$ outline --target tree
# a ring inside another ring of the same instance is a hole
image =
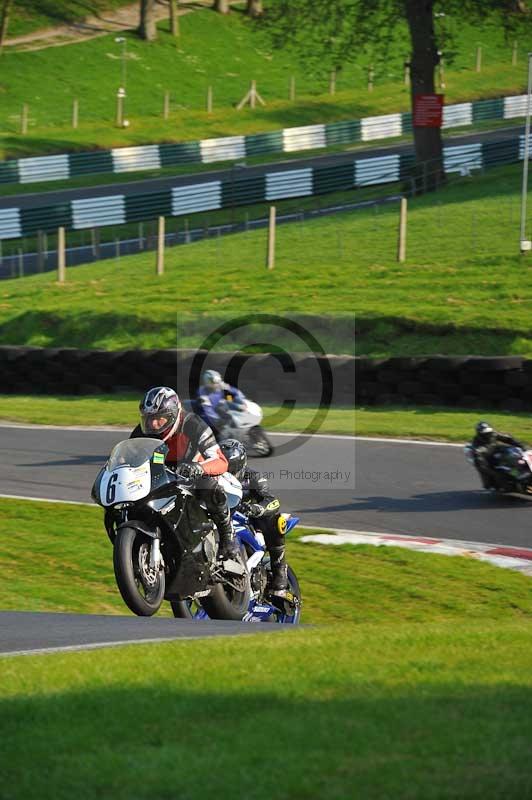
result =
[[[263,5],[262,0],[247,0],[246,14],[252,18],[256,18],[260,17],[263,13]]]
[[[220,13],[224,14],[228,14],[230,10],[229,0],[215,0],[214,5],[214,9]]]
[[[179,28],[179,24],[178,11],[179,0],[169,0],[169,5],[170,27],[171,34],[176,37],[180,34]]]
[[[154,14],[155,6],[155,0],[141,0],[140,11],[140,16],[139,35],[144,39],[148,41],[154,41],[157,36],[157,31]]]
[[[479,24],[488,17],[494,17],[510,33],[517,19],[525,17],[527,5],[523,0],[327,0],[326,7],[315,0],[277,0],[267,6],[260,23],[270,35],[273,45],[280,48],[291,47],[297,51],[308,67],[323,71],[330,71],[359,58],[363,51],[372,59],[387,65],[391,42],[397,39],[401,25],[407,25],[410,48],[411,102],[413,107],[415,95],[435,93],[434,73],[440,59],[441,42],[435,27],[435,11],[441,8],[444,14]],[[429,188],[443,180],[442,140],[440,128],[414,127],[414,139],[417,162],[430,162]]]
[[[2,49],[7,35],[7,34],[10,11],[12,6],[12,0],[3,0],[1,5],[0,16],[0,53]]]

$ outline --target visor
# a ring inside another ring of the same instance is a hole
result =
[[[159,436],[167,432],[174,424],[176,420],[176,415],[172,414],[150,413],[150,414],[141,414],[141,429],[144,434]]]

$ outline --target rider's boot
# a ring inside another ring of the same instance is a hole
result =
[[[271,595],[284,596],[288,587],[287,566],[285,556],[285,545],[269,548],[271,563],[272,580],[271,587]]]
[[[212,519],[216,525],[219,534],[220,548],[220,554],[223,559],[235,559],[239,554],[239,546],[234,531],[230,513],[226,502],[224,506],[218,507],[215,511],[211,512]]]

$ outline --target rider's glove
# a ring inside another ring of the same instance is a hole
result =
[[[260,504],[254,503],[250,503],[247,507],[247,512],[250,517],[256,517],[254,518],[261,517],[264,513],[264,508]]]
[[[201,477],[204,473],[204,471],[200,464],[194,462],[190,463],[184,463],[180,465],[177,470],[177,474],[183,477],[192,481],[195,481]]]

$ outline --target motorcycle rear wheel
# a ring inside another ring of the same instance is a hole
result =
[[[239,592],[226,584],[218,583],[213,587],[210,593],[207,597],[201,599],[201,604],[208,615],[212,619],[241,621],[247,613],[249,609],[251,594],[251,589],[249,576],[246,572],[246,583],[244,592]],[[243,560],[248,560],[243,547],[241,550]]]
[[[149,567],[149,562],[151,539],[134,528],[124,527],[118,531],[114,545],[113,562],[116,581],[121,595],[128,608],[138,616],[152,616],[160,609],[165,593],[165,577],[163,569],[159,569],[157,573]]]
[[[300,620],[301,612],[301,592],[298,580],[296,575],[292,568],[288,565],[287,573],[288,581],[288,590],[297,598],[297,602],[292,613],[284,615],[284,618],[279,618],[279,622],[298,624]]]
[[[176,600],[171,602],[171,606],[174,618],[182,619],[194,619],[197,613],[201,611],[201,607],[196,600]]]
[[[251,445],[250,452],[249,454],[253,457],[267,457],[273,454],[274,448],[261,426],[258,425],[251,428],[248,433],[248,438]]]

